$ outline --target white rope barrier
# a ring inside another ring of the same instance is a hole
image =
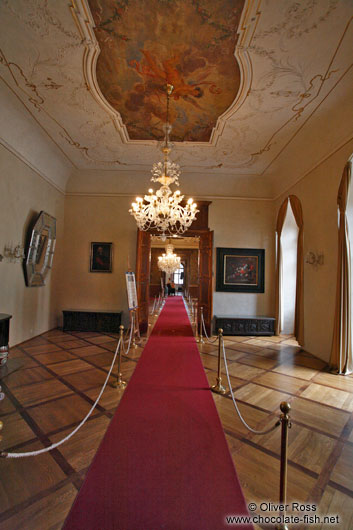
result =
[[[100,392],[96,400],[92,406],[90,410],[85,417],[75,429],[64,438],[58,442],[54,443],[51,445],[42,449],[36,451],[20,453],[9,453],[2,451],[0,453],[0,458],[20,458],[34,456],[48,452],[58,447],[67,441],[85,424],[87,420],[90,416],[98,403],[105,389],[113,368],[120,347],[121,339],[119,339],[110,369]]]
[[[156,303],[156,295],[154,298],[153,308],[152,306],[152,312],[151,310],[150,315],[153,315],[155,311]]]
[[[241,414],[235,399],[231,384],[228,368],[224,345],[223,341],[222,339],[223,350],[223,354],[225,369],[229,386],[230,392],[235,409],[241,421],[245,427],[253,433],[256,434],[260,435],[267,434],[275,430],[281,423],[280,419],[270,428],[266,430],[260,431],[258,431],[250,427],[243,418]]]
[[[203,311],[201,314],[201,323],[207,342],[211,344],[215,343],[218,339],[218,337],[217,336],[214,340],[210,340],[210,338],[208,336],[205,325],[203,314]]]
[[[132,336],[134,332],[135,320],[135,316],[136,315],[132,314],[132,319],[131,323],[129,340],[128,345],[127,352],[125,349],[124,339],[122,342],[122,348],[124,355],[128,355],[131,346]]]

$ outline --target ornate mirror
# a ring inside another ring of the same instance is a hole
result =
[[[25,270],[26,285],[32,287],[41,286],[45,285],[45,278],[52,265],[53,256],[55,247],[56,237],[56,219],[42,210],[36,221],[32,230],[30,241],[26,255]]]

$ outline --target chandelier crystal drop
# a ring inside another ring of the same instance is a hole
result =
[[[190,197],[185,206],[180,205],[184,198],[179,189],[173,192],[170,188],[171,183],[179,187],[179,181],[180,169],[179,165],[170,161],[169,156],[172,147],[169,137],[171,130],[171,126],[169,123],[169,99],[173,89],[173,85],[167,84],[167,122],[164,126],[164,130],[165,134],[161,149],[164,157],[163,161],[153,164],[151,181],[161,183],[160,187],[155,193],[153,189],[149,189],[149,194],[143,197],[137,197],[129,212],[135,219],[139,229],[145,231],[154,229],[161,233],[161,237],[165,242],[167,235],[179,235],[184,233],[191,225],[195,219],[198,212],[197,206]]]
[[[173,252],[174,248],[172,244],[166,244],[166,253],[164,253],[158,257],[158,268],[162,271],[169,275],[173,273],[180,268],[180,257]]]

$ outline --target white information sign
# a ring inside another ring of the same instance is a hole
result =
[[[136,309],[138,306],[136,287],[135,275],[134,272],[126,272],[126,284],[127,288],[128,304],[129,310]]]

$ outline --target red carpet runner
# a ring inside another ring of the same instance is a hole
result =
[[[155,326],[133,375],[89,470],[85,481],[79,493],[63,528],[69,530],[216,530],[223,528],[252,529],[251,525],[227,525],[224,516],[247,513],[246,506],[221,425],[202,365],[196,344],[182,298],[174,297],[168,299]]]

